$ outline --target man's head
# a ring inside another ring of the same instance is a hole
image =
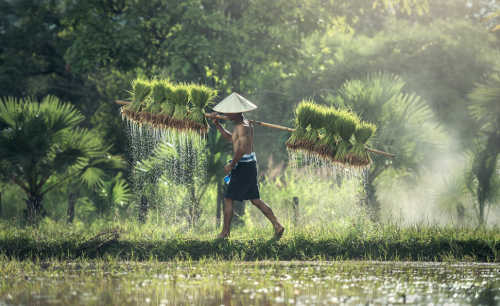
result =
[[[242,117],[242,113],[227,113],[226,115],[231,122],[235,121],[235,119],[240,118]]]

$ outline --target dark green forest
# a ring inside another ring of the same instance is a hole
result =
[[[375,211],[379,219],[403,212],[408,221],[419,221],[419,212],[425,211],[441,222],[460,222],[478,225],[497,223],[500,203],[500,29],[500,4],[485,0],[279,0],[268,1],[214,0],[135,0],[0,0],[0,176],[0,217],[5,220],[22,220],[31,208],[53,220],[68,218],[68,202],[76,202],[74,214],[78,220],[136,215],[140,202],[133,194],[130,179],[134,172],[117,100],[129,99],[132,79],[142,76],[208,85],[218,90],[217,103],[234,91],[258,105],[258,109],[246,116],[252,119],[291,127],[294,108],[301,99],[312,97],[321,104],[352,108],[361,118],[377,125],[378,129],[373,145],[376,149],[397,154],[395,159],[374,155],[365,188],[366,205]],[[287,207],[291,207],[293,181],[288,173],[287,132],[255,126],[255,142],[263,194]],[[229,147],[211,132],[208,139],[210,153],[209,186],[204,196],[205,213],[215,216],[220,200],[217,193]],[[48,140],[39,138],[44,126],[31,125],[30,129],[14,130],[15,123],[42,113],[64,126]],[[8,107],[8,101],[26,104],[22,115]],[[70,152],[60,140],[65,137],[74,140]],[[42,101],[50,101],[52,108],[44,108]]]

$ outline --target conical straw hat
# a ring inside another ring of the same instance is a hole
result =
[[[219,103],[213,108],[216,112],[229,113],[241,113],[251,111],[258,107],[252,103],[236,93],[233,93]]]

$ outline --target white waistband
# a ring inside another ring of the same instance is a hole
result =
[[[241,162],[247,162],[258,161],[256,160],[256,156],[255,152],[251,152],[253,153],[246,154],[238,161]]]

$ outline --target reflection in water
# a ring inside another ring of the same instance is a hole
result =
[[[160,263],[106,262],[92,263],[24,264],[14,269],[4,260],[1,264],[3,274],[0,283],[0,305],[50,305],[54,304],[67,305],[324,305],[389,305],[406,304],[429,305],[500,305],[500,265],[484,264],[406,263],[354,262],[262,262],[254,263],[224,262],[176,262]]]

